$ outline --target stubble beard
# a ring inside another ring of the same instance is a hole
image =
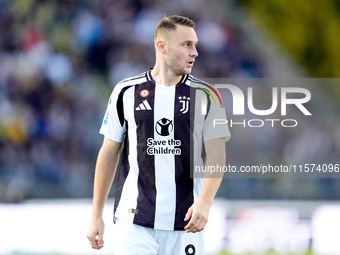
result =
[[[177,58],[174,56],[172,51],[170,51],[170,57],[168,61],[165,61],[166,67],[172,72],[176,75],[178,76],[182,76],[191,72],[191,69],[188,73],[188,71],[184,71],[186,70],[178,64],[178,58]]]
[[[169,70],[177,76],[182,76],[186,74],[188,73],[186,72],[185,71],[185,70],[175,63],[176,64],[166,63],[166,65],[168,69]]]

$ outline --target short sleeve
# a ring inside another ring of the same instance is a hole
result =
[[[216,100],[213,100],[212,97],[209,97],[210,102],[209,105],[209,110],[207,114],[207,116],[204,123],[203,132],[203,139],[204,141],[221,138],[225,137],[226,141],[230,140],[231,135],[229,129],[228,122],[225,109],[221,103]]]
[[[118,109],[122,109],[122,106],[118,108],[118,103],[122,103],[117,101],[121,93],[120,89],[117,87],[115,87],[110,97],[105,114],[103,120],[99,133],[112,140],[118,142],[122,143],[124,139],[124,137],[126,130],[126,125],[125,120],[123,123],[121,120],[120,115],[123,113],[120,113]]]

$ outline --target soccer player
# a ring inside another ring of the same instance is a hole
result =
[[[93,249],[102,249],[103,243],[104,223],[102,217],[103,209],[117,169],[119,170],[114,209],[115,232],[114,241],[114,255],[144,254],[157,255],[204,254],[204,230],[207,223],[210,207],[222,180],[222,175],[214,178],[194,178],[194,166],[210,166],[225,166],[225,142],[230,136],[228,127],[224,125],[214,126],[213,119],[226,119],[225,113],[220,96],[214,87],[197,79],[190,74],[198,53],[196,47],[198,39],[194,29],[195,23],[188,18],[174,15],[161,20],[155,29],[155,41],[156,61],[153,69],[131,78],[126,79],[117,84],[112,92],[100,131],[105,137],[98,155],[95,174],[92,217],[88,233],[88,238]]]

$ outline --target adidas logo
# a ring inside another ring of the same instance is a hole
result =
[[[152,110],[152,109],[147,100],[145,100],[135,109],[138,110]]]

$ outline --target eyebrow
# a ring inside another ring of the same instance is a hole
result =
[[[181,44],[186,43],[193,44],[197,45],[198,44],[198,40],[196,41],[187,40],[183,40],[181,43]]]

